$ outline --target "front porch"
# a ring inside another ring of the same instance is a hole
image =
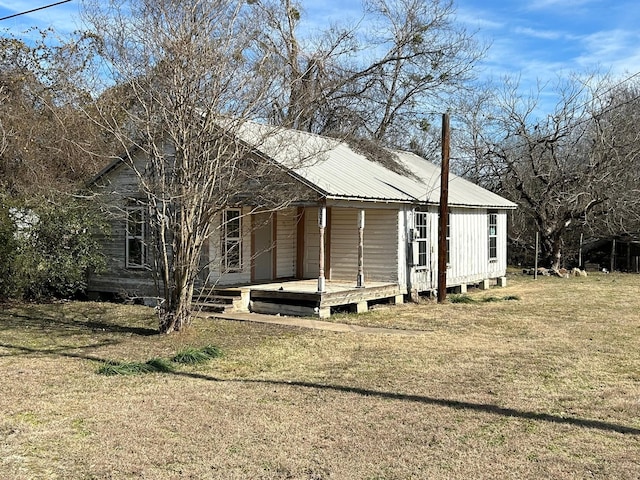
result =
[[[399,304],[403,303],[406,290],[395,284],[379,282],[371,282],[362,287],[357,287],[353,282],[343,281],[326,281],[323,292],[318,292],[318,280],[292,280],[269,283],[228,287],[216,287],[208,291],[201,292],[194,300],[194,306],[204,308],[228,305],[236,311],[249,311],[257,313],[297,316],[314,316],[320,318],[327,318],[336,311],[347,311],[359,313],[367,311],[372,303],[388,303]]]

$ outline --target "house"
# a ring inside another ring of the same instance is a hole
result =
[[[266,313],[327,316],[335,309],[350,306],[358,312],[383,298],[400,303],[406,297],[437,289],[437,251],[440,168],[417,155],[403,151],[381,151],[382,155],[366,154],[344,142],[311,134],[248,123],[237,134],[263,161],[274,162],[300,188],[285,209],[257,211],[252,206],[239,204],[220,213],[213,221],[214,232],[203,255],[202,293],[209,287],[211,296],[237,295],[235,307]],[[507,211],[515,208],[515,204],[458,176],[450,175],[447,238],[447,286],[464,292],[469,284],[487,287],[492,283],[503,283],[506,272]],[[108,271],[90,278],[89,291],[139,296],[152,295],[154,288],[145,257],[145,236],[142,207],[131,200],[137,193],[137,178],[125,162],[119,161],[109,166],[93,182],[95,188],[106,189],[110,202],[126,212],[126,218],[113,219],[111,236],[102,239],[109,266]],[[144,162],[140,152],[136,161]]]

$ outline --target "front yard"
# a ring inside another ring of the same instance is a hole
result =
[[[507,288],[468,294],[472,302],[438,305],[430,302],[377,309],[363,315],[335,316],[332,320],[375,326],[424,330],[421,336],[338,333],[197,318],[192,329],[179,335],[155,336],[156,321],[150,308],[109,304],[68,302],[48,305],[4,305],[0,311],[0,478],[18,479],[181,479],[265,479],[596,478],[639,479],[640,475],[640,275],[603,275],[566,279],[511,276]],[[98,375],[98,369],[108,361],[139,361],[169,357],[186,348],[213,344],[221,348],[225,356],[196,366],[177,365],[171,372],[121,376]]]

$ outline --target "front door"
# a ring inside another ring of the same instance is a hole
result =
[[[271,280],[273,277],[273,226],[272,215],[268,213],[260,213],[253,216],[253,256],[254,262],[253,281],[260,281]]]

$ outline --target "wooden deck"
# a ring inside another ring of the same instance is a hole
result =
[[[376,302],[403,303],[406,292],[396,284],[377,282],[372,282],[359,289],[352,282],[326,281],[324,292],[317,292],[317,280],[294,280],[254,285],[245,285],[226,288],[218,286],[215,290],[217,295],[234,291],[243,299],[241,303],[245,304],[248,310],[255,313],[301,316],[314,316],[320,318],[327,318],[335,311],[365,312],[370,304]],[[236,310],[242,311],[236,304]]]

